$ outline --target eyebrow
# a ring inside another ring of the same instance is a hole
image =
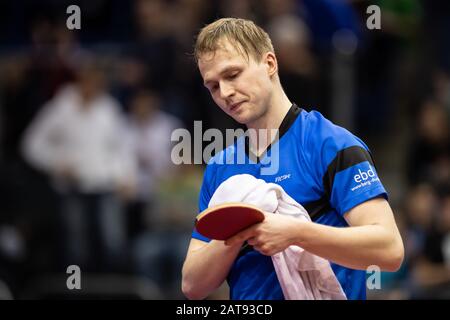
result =
[[[237,66],[227,66],[229,67],[225,67],[219,74],[220,75],[222,75],[231,71],[234,71],[240,68]],[[212,80],[208,80],[204,82],[204,86],[206,86],[210,83],[214,81]]]

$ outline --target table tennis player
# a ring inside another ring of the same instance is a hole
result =
[[[204,299],[227,280],[230,290],[230,299],[236,300],[259,299],[281,301],[284,297],[270,257],[292,245],[297,245],[312,253],[328,260],[348,299],[366,299],[366,269],[374,264],[384,271],[397,271],[402,264],[404,253],[403,245],[386,192],[377,174],[371,153],[365,143],[345,129],[334,124],[318,112],[301,108],[287,97],[280,83],[277,60],[271,41],[267,33],[251,21],[225,17],[205,26],[198,35],[195,46],[195,56],[201,76],[215,103],[227,114],[240,124],[245,124],[248,129],[278,129],[279,169],[273,174],[262,174],[262,169],[268,163],[262,160],[270,153],[273,141],[270,136],[249,136],[246,157],[256,156],[256,161],[250,161],[246,164],[222,164],[218,161],[210,161],[205,170],[203,184],[200,191],[199,212],[204,211],[217,187],[229,177],[239,174],[250,174],[265,181],[279,184],[290,196],[307,209],[313,222],[300,221],[287,216],[265,213],[265,219],[224,241],[212,240],[203,236],[194,229],[182,271],[182,290],[188,299]],[[236,149],[236,145],[231,145],[211,158],[230,157]]]

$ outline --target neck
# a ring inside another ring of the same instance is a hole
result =
[[[251,123],[247,123],[247,129],[278,129],[282,121],[286,115],[292,105],[291,101],[288,98],[282,89],[280,84],[279,90],[275,90],[269,102],[266,114]]]
[[[247,129],[255,129],[250,131],[250,146],[257,155],[263,152],[273,141],[275,137],[272,134],[273,129],[278,129],[293,103],[287,97],[280,84],[279,83],[270,100],[266,113],[260,118],[253,122],[247,124]],[[266,129],[265,135],[260,133],[260,129]]]

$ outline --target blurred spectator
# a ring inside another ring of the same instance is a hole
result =
[[[19,156],[17,148],[24,129],[36,111],[37,107],[31,103],[30,97],[26,94],[28,88],[26,83],[28,75],[29,62],[26,55],[17,55],[12,57],[4,58],[1,64],[1,74],[2,74],[0,95],[1,99],[0,107],[2,120],[0,130],[1,130],[2,154],[2,160],[15,162]],[[19,109],[17,106],[21,106]]]
[[[439,69],[435,72],[434,76],[433,87],[434,85],[433,91],[437,101],[444,106],[450,116],[450,78],[449,73],[441,69]]]
[[[129,149],[133,154],[137,162],[137,179],[136,196],[130,206],[129,218],[131,235],[141,232],[143,227],[146,230],[155,230],[155,225],[150,221],[156,219],[152,215],[154,210],[155,192],[160,182],[166,180],[175,173],[173,164],[171,160],[171,151],[172,143],[170,139],[173,130],[182,127],[181,122],[176,118],[168,114],[161,110],[162,101],[159,95],[151,90],[142,89],[133,96],[130,105],[130,118],[128,122],[129,140]],[[145,214],[152,216],[146,218]]]
[[[129,206],[129,216],[131,240],[132,245],[131,249],[135,272],[154,281],[169,298],[181,298],[179,287],[179,278],[187,237],[186,232],[191,226],[191,215],[196,206],[197,198],[196,189],[198,181],[192,182],[192,175],[184,174],[185,170],[179,170],[172,162],[171,157],[172,143],[170,139],[173,130],[181,127],[181,122],[176,118],[162,111],[162,99],[156,92],[146,89],[141,89],[132,97],[130,105],[129,136],[130,148],[135,155],[138,163],[137,188],[136,197]],[[173,189],[167,190],[167,185],[171,185]],[[197,178],[202,177],[199,172]],[[186,220],[189,225],[186,229]]]
[[[27,250],[25,240],[23,236],[16,226],[5,224],[0,224],[0,300],[7,299],[9,294],[11,300],[13,294],[17,294],[20,287],[20,280],[17,271],[21,271],[23,274],[23,265],[26,260]]]
[[[361,35],[361,28],[359,24],[359,20],[354,9],[351,5],[349,1],[321,0],[301,0],[296,2],[298,4],[288,12],[296,12],[302,16],[311,31],[312,36],[312,45],[315,52],[321,57],[325,58],[334,50],[333,45],[333,38],[338,30],[349,30],[359,39]],[[274,0],[269,1],[276,3]]]
[[[102,71],[95,65],[99,62],[89,58],[78,69],[77,82],[62,89],[47,103],[28,129],[24,138],[23,148],[26,159],[34,166],[51,176],[60,198],[60,219],[59,232],[61,237],[63,265],[76,264],[89,270],[109,270],[115,268],[122,261],[125,247],[125,227],[123,214],[118,195],[127,196],[132,192],[134,181],[134,160],[131,153],[127,151],[123,138],[124,126],[118,103],[105,91],[105,82]]]
[[[225,17],[229,17],[249,19],[255,21],[259,18],[256,13],[257,11],[257,6],[255,1],[249,0],[223,0],[219,1],[219,5],[221,16]]]
[[[1,108],[3,115],[8,121],[4,123],[4,143],[6,150],[7,160],[16,161],[21,158],[18,152],[21,137],[25,129],[43,104],[50,99],[61,86],[74,79],[74,71],[82,51],[78,44],[74,35],[68,31],[64,24],[59,23],[55,24],[46,19],[36,19],[31,30],[31,46],[28,54],[14,55],[5,60],[3,84],[0,92],[2,100]]]
[[[131,100],[133,93],[146,82],[146,78],[148,71],[148,67],[144,60],[136,54],[132,53],[125,53],[117,62],[115,69],[117,81],[114,86],[113,91],[114,95],[120,102],[127,112],[129,111],[128,101]]]
[[[442,254],[443,262],[445,263],[446,267],[450,269],[450,193],[448,189],[446,193],[442,199],[441,222],[441,231],[443,236],[442,243]]]
[[[400,104],[412,94],[411,89],[412,84],[408,78],[408,63],[418,64],[410,61],[409,55],[413,53],[411,49],[417,39],[420,29],[421,8],[417,0],[404,0],[390,1],[380,0],[373,3],[379,6],[382,13],[380,17],[381,21],[380,30],[372,30],[362,34],[360,41],[357,75],[357,103],[358,107],[356,114],[357,129],[364,134],[372,136],[389,136],[397,127],[394,120]],[[367,1],[360,1],[361,28],[366,28],[366,20],[369,16],[366,12],[368,5]],[[400,84],[409,83],[404,89],[404,94],[402,94]],[[417,61],[417,56],[411,58]]]
[[[434,220],[436,216],[436,211],[438,207],[438,201],[437,196],[434,190],[430,185],[422,184],[412,189],[405,198],[406,229],[405,242],[405,252],[408,260],[414,263],[417,258],[424,252],[426,239],[427,235],[431,230],[434,224]]]
[[[170,25],[173,18],[170,14],[171,13],[169,4],[165,1],[159,0],[136,0],[134,4],[134,11],[137,28],[136,39],[136,52],[142,60],[146,62],[148,66],[147,77],[147,83],[161,92],[168,86],[172,77],[174,77],[174,66],[172,62],[175,56],[175,40],[170,33],[171,30]]]
[[[449,115],[441,103],[435,100],[427,100],[423,105],[416,119],[417,125],[417,132],[411,144],[410,157],[410,161],[408,165],[408,174],[409,182],[414,184],[423,181],[428,181],[437,184],[442,184],[450,181],[450,134]]]
[[[450,21],[449,17],[450,7],[450,2],[443,0],[428,1],[422,0],[420,2],[423,8],[424,13],[423,24],[424,32],[425,36],[423,41],[428,53],[428,57],[433,64],[443,68],[448,72],[450,71],[450,35],[448,31],[450,28]]]
[[[182,165],[177,171],[177,173],[159,184],[156,192],[155,217],[153,221],[154,229],[140,234],[134,241],[133,252],[137,273],[151,279],[164,290],[168,298],[183,298],[181,291],[181,270],[190,237],[192,226],[192,217],[197,211],[198,191],[202,182],[202,168],[195,165]]]
[[[272,20],[268,26],[268,31],[271,37],[275,47],[279,64],[279,72],[283,87],[290,99],[299,105],[308,108],[321,109],[318,98],[318,89],[316,67],[310,45],[310,34],[308,28],[298,16],[290,14],[286,15],[278,16]]]
[[[38,19],[33,26],[32,31],[32,44],[27,81],[29,85],[27,94],[29,94],[32,102],[36,107],[40,107],[43,103],[50,99],[63,84],[74,80],[73,68],[76,67],[75,61],[78,57],[79,50],[74,35],[69,32],[63,22],[56,24],[47,19]]]
[[[450,262],[449,258],[450,246],[450,192],[447,190],[445,194],[440,198],[435,213],[432,225],[427,232],[423,240],[423,249],[417,257],[412,271],[413,285],[412,298],[427,299],[450,299]]]
[[[299,1],[293,0],[263,0],[262,3],[264,10],[265,20],[270,21],[279,16],[287,15],[292,14],[296,14],[299,7]]]

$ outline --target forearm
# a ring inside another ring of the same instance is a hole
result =
[[[306,223],[302,222],[298,224],[297,233],[294,243],[300,246],[310,252],[338,264],[354,269],[365,269],[371,265],[377,265],[383,270],[390,271],[397,270],[403,258],[402,240],[396,234],[379,225],[370,225],[350,227],[332,227],[314,223]]]
[[[233,246],[225,246],[223,241],[212,240],[211,242],[200,248],[190,252],[183,266],[182,275],[182,289],[184,294],[190,299],[203,299],[220,286],[226,278],[231,267],[241,247],[240,244]]]

